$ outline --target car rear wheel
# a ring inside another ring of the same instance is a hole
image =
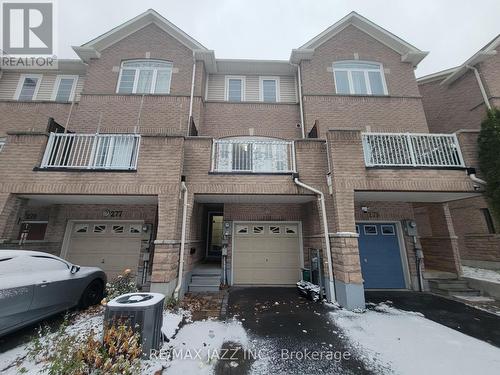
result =
[[[100,280],[96,279],[91,282],[86,288],[82,294],[80,302],[80,306],[84,308],[98,304],[102,300],[103,296],[103,290],[104,292],[103,284]]]

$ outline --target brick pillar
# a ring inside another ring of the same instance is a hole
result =
[[[424,263],[427,270],[436,270],[455,273],[461,275],[461,265],[458,242],[458,238],[455,233],[449,207],[447,203],[436,203],[432,204],[418,205],[419,208],[425,207],[427,214],[432,234],[429,236],[422,236],[420,240],[424,254]]]
[[[334,191],[332,205],[326,209],[331,211],[329,225],[333,228],[334,232],[330,234],[330,240],[335,282],[335,288],[337,301],[340,305],[349,309],[365,308],[364,292],[359,253],[358,242],[358,236],[355,230],[354,191]]]
[[[155,246],[152,270],[151,283],[151,291],[155,292],[159,292],[169,296],[173,293],[176,285],[179,260],[180,238],[181,203],[178,192],[166,195],[158,195],[158,212],[157,235],[154,242]]]
[[[18,211],[23,201],[14,195],[9,193],[0,193],[0,244],[12,239],[15,234],[13,232]]]
[[[151,290],[166,294],[167,296],[172,294],[177,284],[179,266],[181,234],[183,202],[182,194],[176,194],[162,195],[158,197],[158,228],[157,237],[155,241],[155,253],[153,261],[152,279]],[[189,256],[189,242],[191,221],[193,217],[194,194],[188,192],[188,202],[186,224],[186,242],[184,256],[183,286],[180,293],[186,290],[186,283],[189,277],[187,260]]]

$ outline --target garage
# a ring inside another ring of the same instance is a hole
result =
[[[296,222],[276,222],[242,223],[235,223],[233,242],[233,284],[240,285],[293,285],[300,279],[301,253],[300,225]]]
[[[125,269],[129,268],[135,273],[138,268],[142,236],[142,222],[94,221],[89,221],[81,222],[69,222],[67,230],[71,232],[69,239],[63,248],[66,254],[64,257],[71,262],[83,266],[94,266],[99,267],[104,270],[110,279],[121,273]]]
[[[360,260],[365,289],[402,289],[406,288],[404,263],[398,233],[398,228],[396,223],[383,223],[366,222],[362,223],[357,223],[356,228],[359,238],[359,246]]]

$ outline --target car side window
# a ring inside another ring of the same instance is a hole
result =
[[[28,258],[31,258],[29,262],[34,272],[35,271],[47,271],[64,270],[68,270],[69,268],[67,264],[59,260],[50,257],[38,256],[31,256]]]

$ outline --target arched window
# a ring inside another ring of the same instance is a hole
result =
[[[172,63],[159,60],[149,60],[130,60],[122,62],[117,90],[118,94],[170,94],[170,88],[172,69]]]
[[[373,62],[351,61],[341,61],[333,63],[333,69],[336,91],[337,94],[355,95],[388,95],[382,64]]]

